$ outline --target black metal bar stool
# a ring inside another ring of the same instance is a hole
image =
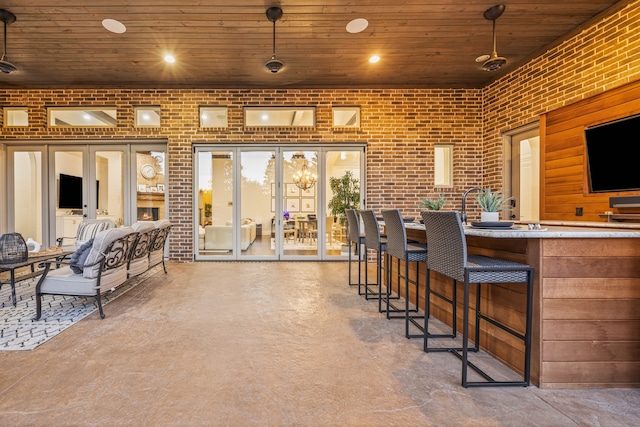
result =
[[[528,386],[530,382],[530,365],[533,289],[533,268],[527,265],[502,259],[478,255],[468,255],[465,236],[459,214],[455,212],[421,211],[428,239],[429,251],[427,258],[427,278],[432,270],[454,279],[454,288],[458,281],[464,283],[462,348],[434,348],[428,346],[428,311],[427,307],[424,323],[425,336],[424,351],[449,351],[462,359],[462,383],[463,387],[482,386]],[[524,369],[522,381],[497,381],[469,360],[469,351],[478,352],[480,348],[480,320],[485,321],[522,340],[524,344]],[[480,306],[482,284],[495,284],[498,283],[526,283],[527,287],[525,332],[523,334],[482,313]],[[475,340],[473,348],[469,349],[469,290],[471,282],[477,284],[475,312]],[[469,366],[483,377],[486,381],[468,381],[467,376]]]
[[[382,269],[386,270],[381,261],[384,252],[386,258],[386,235],[381,235],[378,221],[373,210],[362,210],[361,215],[365,231],[365,298],[368,300],[370,296],[378,299],[379,310],[381,313],[381,303],[380,294],[382,291]],[[366,258],[368,249],[376,251],[376,283],[370,284],[368,278],[368,271]],[[377,293],[369,293],[369,285],[373,285],[377,286]]]
[[[409,334],[410,323],[414,325],[423,333],[423,325],[415,320],[425,316],[418,315],[419,307],[419,292],[418,279],[420,275],[420,263],[425,263],[427,256],[427,246],[423,244],[407,242],[406,232],[403,219],[398,209],[382,211],[383,218],[385,223],[387,239],[386,253],[388,262],[386,283],[389,284],[388,288],[391,289],[391,276],[393,268],[392,257],[397,259],[397,272],[398,292],[400,288],[401,279],[404,279],[405,289],[405,306],[403,310],[390,303],[390,298],[381,294],[380,298],[385,297],[387,308],[386,313],[388,318],[405,318],[405,336],[408,338],[421,338],[424,334]],[[414,308],[410,308],[409,288],[409,284],[415,285],[415,297]],[[416,262],[416,273],[415,280],[411,280],[409,276],[409,262]],[[400,261],[404,261],[405,265],[404,272],[404,276],[401,275],[400,268]],[[405,313],[402,315],[390,316],[390,312],[399,313]]]
[[[348,258],[348,267],[349,265],[348,280],[349,286],[358,286],[358,294],[363,295],[362,287],[363,287],[361,270],[362,271],[361,265],[362,261],[363,249],[365,242],[365,238],[364,234],[360,232],[360,227],[357,210],[352,209],[345,209],[348,231],[347,235],[348,251],[349,251]],[[352,283],[352,244],[355,242],[358,259],[358,283]]]

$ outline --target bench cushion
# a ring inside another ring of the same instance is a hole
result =
[[[61,268],[49,270],[46,278],[43,282],[41,288],[41,293],[47,293],[69,295],[96,296],[98,278],[86,278],[81,274],[76,274],[67,266]],[[101,275],[100,292],[102,293],[110,289],[118,286],[125,282],[127,278],[126,264],[118,268],[106,271]]]
[[[95,237],[91,250],[86,260],[85,264],[92,264],[100,260],[104,253],[111,243],[115,240],[135,232],[131,227],[121,227],[119,228],[114,228],[99,232]],[[92,279],[98,277],[100,269],[100,264],[98,264],[93,266],[84,268],[83,275],[85,278]]]

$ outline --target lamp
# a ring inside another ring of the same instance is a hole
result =
[[[306,190],[313,187],[317,181],[317,175],[310,172],[308,168],[306,161],[302,166],[301,170],[296,173],[293,177],[293,181],[296,186],[302,190]]]

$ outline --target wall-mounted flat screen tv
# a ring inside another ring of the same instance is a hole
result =
[[[640,162],[637,154],[640,149],[640,114],[614,121],[608,122],[585,129],[585,134],[588,168],[590,192],[615,192],[640,190]]]
[[[58,208],[63,209],[83,209],[83,179],[84,178],[65,174],[59,174]],[[99,181],[96,181],[96,192],[97,198],[96,203],[96,207],[98,207],[99,193]]]

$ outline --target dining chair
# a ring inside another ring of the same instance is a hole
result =
[[[428,242],[426,287],[428,294],[430,286],[430,272],[437,272],[454,280],[454,288],[457,282],[462,282],[464,286],[462,347],[429,347],[429,338],[433,338],[429,333],[429,307],[426,300],[424,322],[424,352],[443,351],[451,352],[462,360],[462,383],[463,387],[482,386],[528,386],[530,381],[530,365],[533,289],[533,270],[531,266],[507,260],[481,255],[469,255],[463,227],[459,213],[451,211],[422,211],[422,215]],[[480,329],[481,321],[485,321],[524,342],[523,381],[508,381],[496,380],[469,360],[469,352],[478,352],[480,348]],[[526,283],[527,289],[525,323],[524,334],[501,323],[484,313],[481,308],[481,296],[482,284],[499,284],[502,283]],[[476,283],[474,347],[469,348],[469,333],[470,287],[471,283]],[[468,381],[468,367],[472,367],[485,381]]]

